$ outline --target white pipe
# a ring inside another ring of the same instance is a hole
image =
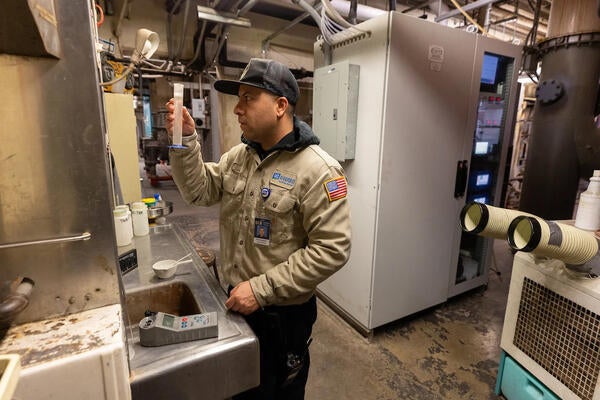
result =
[[[316,9],[305,1],[303,0],[292,0],[292,2],[298,5],[306,11],[313,19],[317,24],[320,28],[321,24],[321,18]]]
[[[378,16],[387,13],[388,11],[372,7],[359,4],[357,7],[357,20],[364,21]],[[340,0],[331,0],[330,4],[341,14],[346,17],[349,15],[350,9],[350,1]]]
[[[116,26],[113,32],[116,38],[120,38],[121,28],[121,24],[125,16],[126,11],[128,6],[128,1],[130,0],[125,0],[123,3]]]

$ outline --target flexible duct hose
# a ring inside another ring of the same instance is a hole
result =
[[[463,231],[483,236],[501,239],[508,239],[509,246],[515,250],[532,253],[538,256],[553,258],[563,261],[569,269],[579,272],[600,276],[600,259],[598,239],[590,232],[565,224],[545,220],[534,215],[515,210],[511,210],[478,203],[469,203],[463,207],[460,216],[460,221]]]
[[[473,202],[465,205],[462,210],[460,216],[460,221],[463,231],[483,236],[501,239],[505,239],[510,224],[516,217],[524,215],[530,216],[531,215],[520,211],[501,208],[487,205],[482,203]]]
[[[536,217],[524,216],[519,216],[512,221],[508,230],[508,242],[513,249],[531,253],[541,256],[559,259],[569,266],[581,266],[587,263],[597,255],[599,247],[598,242],[593,233],[565,224],[544,220]],[[587,265],[587,268],[576,268],[580,271],[596,269],[594,265]]]

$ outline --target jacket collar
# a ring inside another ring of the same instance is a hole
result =
[[[264,150],[259,143],[248,140],[242,136],[240,140],[256,151],[260,158],[262,160],[271,153],[277,150],[294,151],[314,144],[318,145],[320,142],[319,138],[315,135],[310,126],[304,122],[298,119],[294,115],[294,129],[280,140],[277,144],[268,150]]]

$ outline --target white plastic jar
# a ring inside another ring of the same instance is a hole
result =
[[[131,213],[127,205],[116,206],[113,213],[117,246],[124,246],[128,245],[132,242],[133,234],[133,228],[132,224]]]
[[[133,223],[133,232],[135,236],[146,236],[149,232],[148,209],[145,203],[141,202],[133,202],[131,208],[132,217]]]
[[[592,231],[600,230],[600,170],[594,170],[593,175],[590,179],[589,185],[586,191],[582,192],[580,196],[579,203],[576,215],[575,226],[581,229]]]

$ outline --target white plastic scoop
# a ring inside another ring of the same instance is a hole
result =
[[[162,260],[157,262],[152,265],[153,270],[158,277],[162,279],[166,279],[172,277],[176,272],[178,264],[190,262],[193,260],[181,261],[187,258],[192,254],[190,253],[177,260]]]

